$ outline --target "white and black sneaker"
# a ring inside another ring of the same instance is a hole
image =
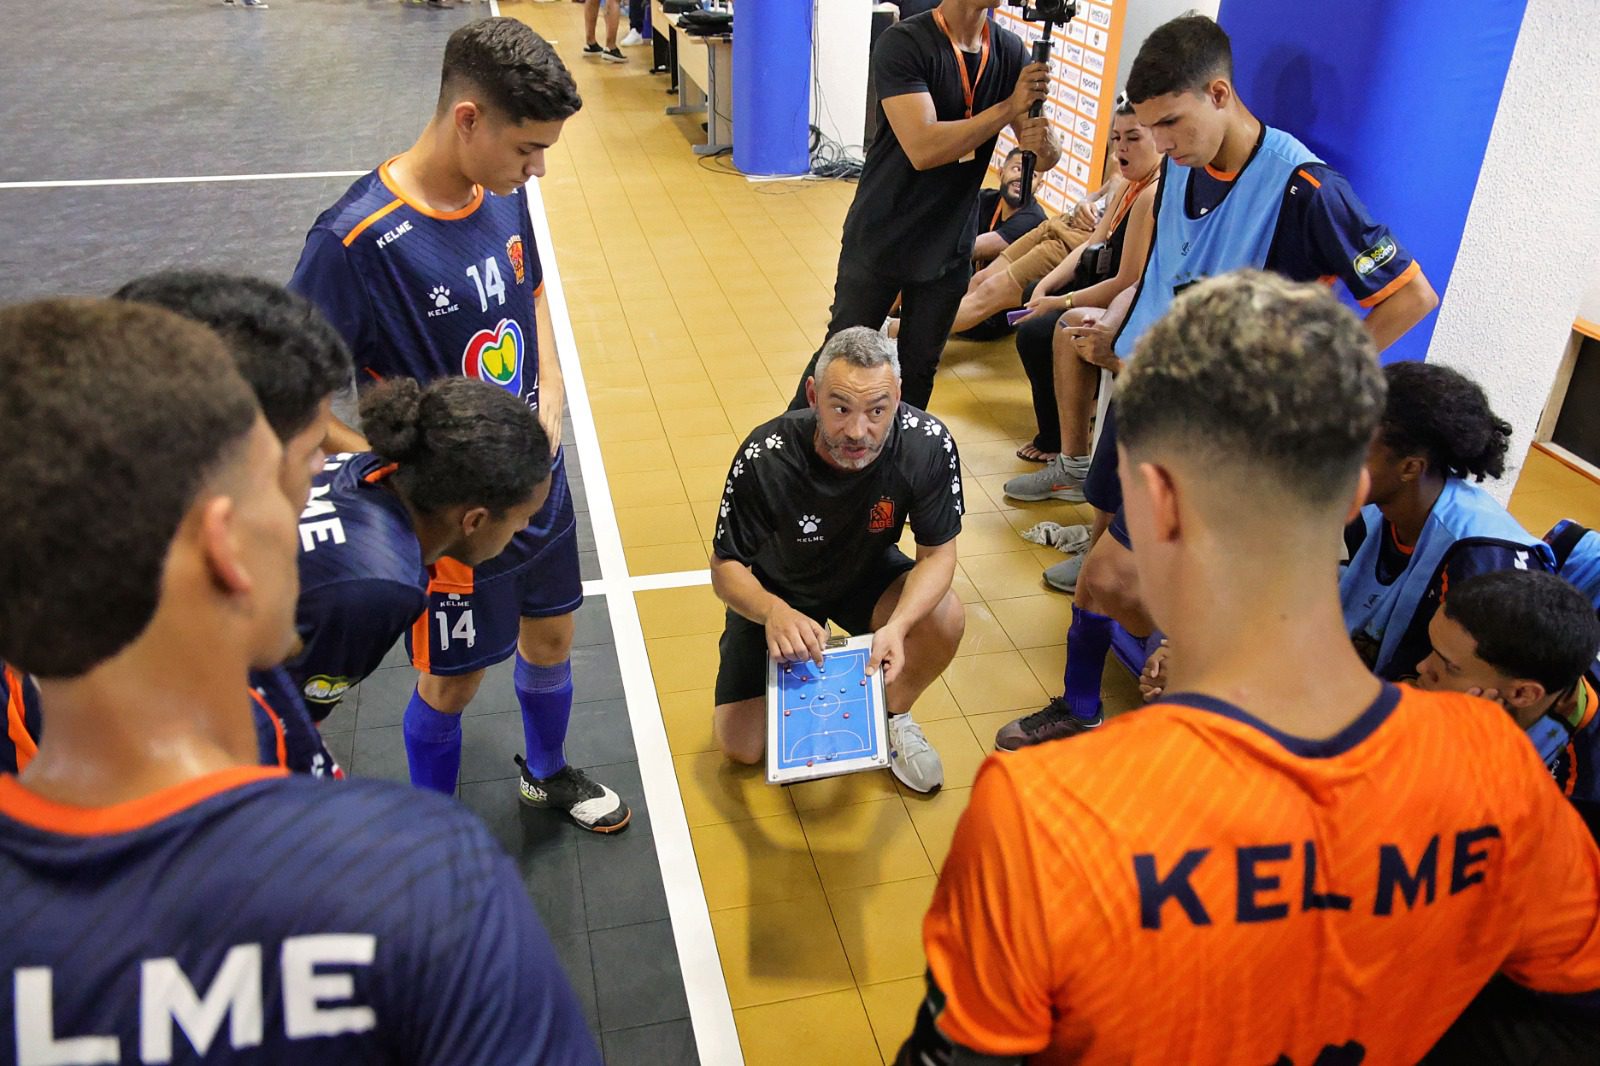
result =
[[[590,831],[607,834],[622,831],[631,821],[631,810],[613,790],[593,780],[582,770],[567,765],[549,778],[536,778],[529,771],[521,755],[513,757],[521,771],[519,789],[522,802],[532,807],[564,811],[581,827]]]

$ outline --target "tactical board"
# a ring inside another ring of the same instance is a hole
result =
[[[889,761],[882,671],[869,676],[865,672],[872,641],[870,633],[850,638],[835,638],[828,641],[821,670],[812,660],[783,664],[769,659],[767,692],[769,721],[767,753],[768,782],[784,784],[886,767]]]

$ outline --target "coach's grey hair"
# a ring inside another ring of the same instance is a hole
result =
[[[822,348],[813,371],[813,378],[820,383],[829,364],[837,358],[853,366],[869,369],[887,365],[892,368],[896,383],[902,379],[896,344],[877,330],[866,326],[849,327],[833,335]]]

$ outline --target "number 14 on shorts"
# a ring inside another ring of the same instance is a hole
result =
[[[460,612],[452,624],[450,611],[440,609],[435,611],[435,620],[438,633],[438,651],[445,651],[449,649],[452,641],[464,641],[467,648],[475,647],[476,634],[472,609],[469,608]]]

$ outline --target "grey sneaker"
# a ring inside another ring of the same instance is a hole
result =
[[[1080,553],[1047,568],[1043,574],[1044,581],[1051,588],[1070,594],[1074,594],[1085,556]]]
[[[912,719],[909,713],[888,715],[888,731],[890,746],[890,767],[895,776],[908,787],[920,793],[932,793],[943,785],[942,761],[927,740],[922,730]]]
[[[1084,501],[1082,486],[1088,467],[1088,457],[1070,457],[1061,455],[1038,470],[1015,477],[1003,484],[1003,492],[1007,497],[1024,502],[1036,502],[1054,499],[1077,503]]]

